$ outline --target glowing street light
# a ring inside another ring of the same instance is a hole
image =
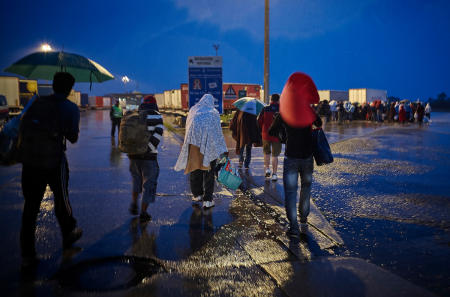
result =
[[[52,47],[47,43],[43,43],[41,46],[41,51],[46,52],[52,51]]]
[[[121,79],[124,84],[128,83],[129,81],[130,83],[130,79],[126,76],[123,76],[122,79]]]

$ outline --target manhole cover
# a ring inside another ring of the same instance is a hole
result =
[[[121,290],[136,286],[141,283],[144,279],[152,276],[157,273],[166,271],[157,261],[153,259],[129,256],[119,256],[83,261],[66,268],[58,272],[54,277],[62,287],[76,291],[110,291]]]

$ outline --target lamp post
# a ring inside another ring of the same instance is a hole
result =
[[[269,0],[265,0],[265,19],[264,30],[265,34],[264,43],[264,102],[269,105],[269,92],[270,94],[269,81],[270,77],[269,64],[270,57],[269,50]]]
[[[216,52],[216,57],[218,54],[219,44],[213,44],[213,48],[214,48]]]

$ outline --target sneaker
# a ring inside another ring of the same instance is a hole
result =
[[[215,205],[214,201],[203,201],[203,207],[206,208],[210,208],[215,206]]]
[[[139,216],[139,219],[141,223],[147,222],[151,220],[151,215],[146,212],[142,212]]]
[[[268,178],[270,177],[271,173],[270,169],[266,169],[265,173],[265,177]]]
[[[277,174],[272,174],[271,180],[273,181],[277,181],[278,177],[277,178]]]
[[[75,227],[71,232],[64,236],[63,237],[63,248],[66,249],[71,247],[73,243],[74,243],[81,238],[82,234],[83,233],[81,228]]]
[[[300,233],[305,234],[308,232],[308,224],[306,223],[301,223],[300,226]]]
[[[138,215],[138,207],[136,203],[131,203],[129,209],[130,214],[133,215]]]
[[[193,196],[192,199],[193,202],[201,202],[203,199],[201,195],[199,196]]]
[[[298,238],[300,234],[300,231],[298,229],[294,228],[289,228],[287,232],[286,233],[287,236],[291,238]]]

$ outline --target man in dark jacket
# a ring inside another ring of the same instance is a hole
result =
[[[139,111],[145,111],[145,113],[147,124],[147,128],[151,133],[146,153],[139,155],[128,155],[130,162],[130,171],[132,178],[132,201],[129,210],[132,215],[138,215],[138,206],[137,202],[139,194],[143,192],[142,197],[141,209],[139,218],[142,223],[150,221],[151,217],[147,210],[149,204],[155,201],[157,181],[159,174],[159,165],[157,159],[157,147],[162,139],[163,131],[163,120],[161,115],[158,110],[156,100],[153,95],[149,95],[144,98],[143,103],[139,106]]]
[[[247,170],[251,161],[251,155],[252,145],[260,146],[262,141],[261,138],[260,129],[259,129],[256,115],[238,110],[235,114],[230,124],[230,129],[232,132],[232,136],[236,143],[236,154],[239,155],[239,165],[241,168],[243,164]],[[245,160],[244,157],[244,150],[245,152]]]
[[[269,106],[266,106],[258,117],[258,123],[261,130],[263,146],[264,160],[265,177],[270,178],[271,176],[272,181],[277,181],[278,177],[277,178],[278,157],[281,152],[282,145],[278,137],[271,136],[267,133],[273,121],[274,115],[279,112],[279,94],[272,94],[271,98],[271,102]],[[272,173],[270,170],[270,155],[272,155]]]
[[[77,225],[69,200],[68,189],[69,171],[67,159],[65,153],[66,148],[65,140],[75,143],[78,139],[80,114],[77,106],[67,99],[74,84],[75,80],[71,74],[63,72],[55,73],[53,84],[54,95],[37,98],[22,117],[20,143],[23,167],[22,172],[22,189],[25,201],[23,211],[20,239],[22,254],[22,267],[31,267],[37,264],[35,245],[36,220],[47,184],[49,184],[54,196],[55,213],[61,229],[64,248],[68,248],[82,236],[82,230]]]

